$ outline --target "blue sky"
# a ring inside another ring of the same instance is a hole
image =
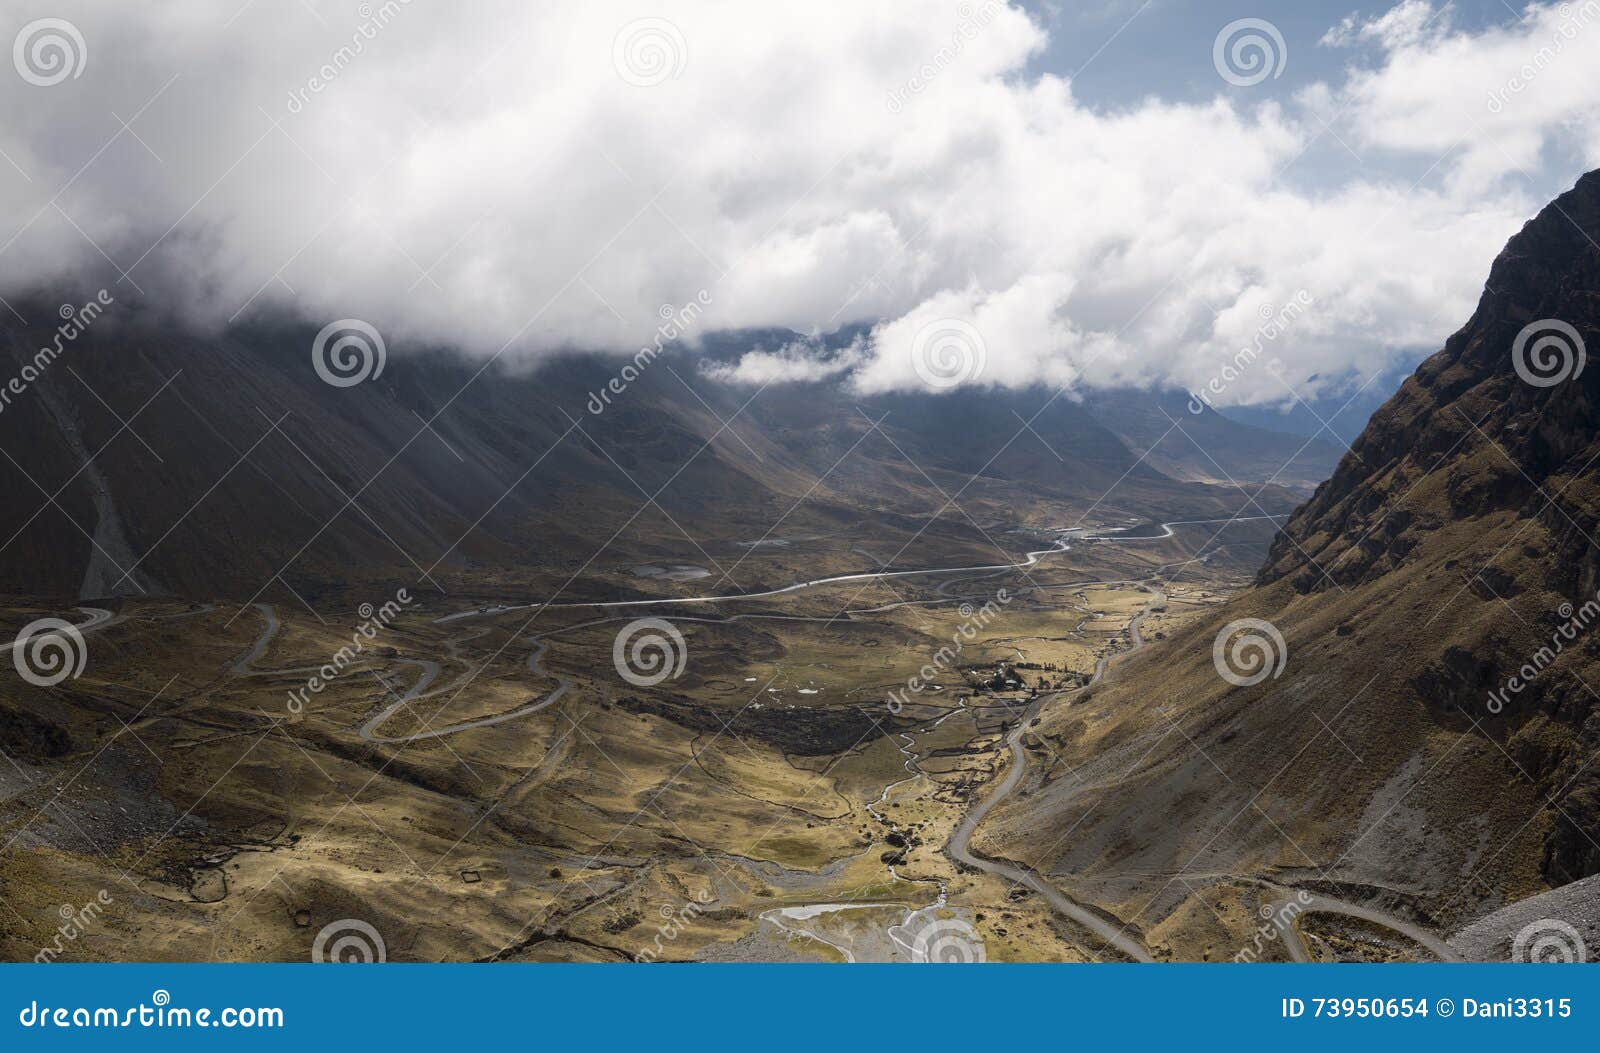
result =
[[[1198,99],[1226,91],[1249,97],[1273,96],[1284,98],[1309,83],[1337,78],[1342,68],[1360,53],[1318,45],[1326,32],[1351,13],[1374,17],[1393,5],[1381,2],[1354,3],[1349,0],[1219,0],[1086,0],[1080,3],[1032,0],[1025,5],[1051,31],[1050,48],[1037,62],[1040,68],[1072,77],[1079,93],[1086,101],[1111,106],[1130,104],[1151,94],[1170,99]],[[1212,45],[1219,28],[1234,20],[1248,17],[1266,18],[1279,28],[1288,47],[1289,61],[1281,78],[1255,88],[1231,88],[1218,80],[1212,65]],[[1454,24],[1465,29],[1517,21],[1521,13],[1503,0],[1454,0]]]
[[[1050,32],[1049,46],[1033,63],[1036,70],[1071,77],[1076,96],[1091,107],[1129,108],[1152,96],[1169,101],[1201,101],[1221,95],[1247,107],[1272,99],[1291,107],[1296,93],[1318,82],[1339,84],[1351,68],[1373,68],[1382,58],[1371,46],[1332,47],[1321,43],[1329,30],[1347,17],[1376,18],[1399,2],[1334,0],[1218,0],[1087,0],[1077,3],[1054,0],[1028,0],[1024,5]],[[1443,177],[1427,155],[1396,155],[1350,147],[1348,138],[1325,135],[1282,175],[1286,184],[1314,188],[1335,186],[1354,175],[1436,183]],[[1283,34],[1289,59],[1280,77],[1249,87],[1235,87],[1219,79],[1212,64],[1212,46],[1220,27],[1243,17],[1268,19]],[[1454,30],[1473,34],[1488,27],[1516,25],[1524,17],[1520,4],[1509,0],[1454,0],[1436,5]],[[1583,168],[1582,160],[1552,152],[1549,166],[1528,172],[1521,180],[1531,197],[1545,199],[1563,191]]]

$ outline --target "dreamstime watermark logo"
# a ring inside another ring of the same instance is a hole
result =
[[[1584,340],[1575,327],[1559,319],[1545,318],[1530,323],[1521,330],[1514,341],[1511,352],[1514,370],[1523,381],[1535,387],[1545,388],[1554,386],[1580,376],[1586,364],[1586,348]]]
[[[643,618],[629,623],[618,633],[613,645],[613,660],[616,670],[623,680],[637,687],[651,687],[681,675],[687,663],[687,644],[682,634],[671,622],[658,618]]]
[[[18,1022],[23,1028],[90,1029],[165,1029],[218,1028],[227,1029],[282,1028],[286,1025],[282,1007],[201,1007],[171,1006],[171,994],[165,989],[156,989],[151,993],[149,1003],[113,1006],[39,1006],[37,1000],[31,1001],[18,1012]]]
[[[1316,301],[1309,291],[1302,289],[1280,310],[1269,304],[1262,304],[1257,311],[1262,323],[1257,329],[1249,345],[1243,347],[1198,391],[1192,393],[1187,407],[1191,414],[1200,415],[1207,407],[1212,406],[1214,397],[1221,395],[1253,365],[1268,346],[1282,337]],[[1269,371],[1274,366],[1269,362]]]
[[[79,676],[87,664],[87,644],[77,626],[60,618],[43,618],[31,622],[22,629],[12,646],[13,661],[18,674],[31,685],[42,688],[52,687]]]
[[[1271,623],[1262,619],[1246,618],[1230,622],[1214,637],[1213,660],[1217,672],[1227,682],[1237,687],[1249,687],[1280,676],[1287,663],[1287,647],[1281,632]]]
[[[942,676],[954,668],[966,644],[976,638],[978,632],[991,624],[1014,598],[1005,588],[997,589],[995,597],[976,608],[970,603],[962,603],[958,610],[963,620],[951,637],[951,642],[943,646],[907,681],[904,689],[890,692],[887,707],[892,714],[899,714],[912,696],[936,685]]]
[[[890,91],[886,103],[889,112],[896,114],[901,112],[909,98],[918,95],[962,54],[967,45],[992,22],[1005,5],[999,0],[986,0],[976,6],[966,1],[956,5],[960,20],[948,43],[940,47],[903,85]]]
[[[620,29],[613,40],[613,63],[617,73],[625,83],[638,87],[652,87],[681,76],[688,62],[688,47],[684,36],[675,24],[663,18],[649,17],[630,21]]]
[[[81,76],[87,63],[88,49],[83,35],[72,22],[58,18],[42,18],[29,23],[22,28],[14,39],[13,60],[16,71],[25,82],[38,87],[50,87]]]
[[[362,920],[346,918],[334,921],[323,927],[316,936],[312,947],[310,960],[314,963],[357,964],[385,963],[386,959],[386,945],[380,933],[370,924]]]
[[[1297,890],[1294,899],[1275,904],[1271,902],[1262,904],[1257,913],[1263,922],[1253,932],[1251,945],[1243,948],[1234,956],[1234,962],[1244,964],[1258,962],[1268,943],[1278,941],[1293,921],[1310,907],[1312,901],[1310,896],[1305,890]]]
[[[651,946],[640,951],[634,958],[638,962],[647,963],[656,961],[663,951],[665,944],[677,939],[689,924],[707,913],[707,907],[716,902],[709,890],[701,890],[693,900],[685,903],[680,907],[675,907],[671,904],[662,904],[658,912],[663,921],[657,928]]]
[[[104,313],[104,309],[116,301],[107,290],[101,289],[95,296],[80,306],[62,304],[57,312],[62,321],[57,328],[51,344],[40,348],[32,358],[24,363],[19,371],[0,391],[0,413],[9,408],[13,399],[24,394],[30,385],[38,379],[58,357]]]
[[[1571,603],[1564,603],[1556,610],[1562,621],[1551,634],[1549,642],[1531,654],[1517,672],[1509,677],[1501,689],[1489,692],[1487,706],[1488,711],[1493,714],[1501,713],[1512,697],[1521,693],[1542,673],[1553,664],[1568,644],[1573,643],[1600,618],[1600,592],[1594,597],[1575,609]]]
[[[966,321],[945,318],[932,321],[921,327],[914,336],[910,350],[912,366],[920,379],[934,390],[947,390],[978,379],[984,370],[987,360],[986,342],[978,329]]]
[[[1489,93],[1487,108],[1492,115],[1501,113],[1511,98],[1522,93],[1541,73],[1552,65],[1556,59],[1579,34],[1600,16],[1600,0],[1588,0],[1580,7],[1570,4],[1563,4],[1557,9],[1562,19],[1549,43],[1544,45],[1508,79],[1504,86]]]
[[[910,945],[910,951],[913,961],[920,964],[978,964],[987,961],[985,942],[973,926],[962,919],[931,920],[917,930]]]
[[[289,92],[286,108],[290,114],[300,114],[310,100],[310,96],[319,94],[327,88],[364,52],[366,44],[378,36],[411,0],[386,0],[375,9],[371,3],[362,2],[358,7],[358,14],[363,20],[357,27],[348,44],[342,45],[331,54],[328,61],[309,77],[304,87]]]
[[[362,603],[356,612],[363,620],[351,634],[351,643],[342,647],[332,655],[327,663],[308,679],[306,685],[297,691],[288,692],[287,710],[296,716],[302,712],[311,695],[319,694],[367,652],[367,645],[395,620],[414,600],[406,588],[400,587],[393,598],[377,608],[370,603]]]
[[[1546,918],[1535,921],[1525,926],[1515,935],[1511,952],[1512,962],[1540,964],[1580,964],[1588,961],[1586,943],[1575,927],[1557,919]]]
[[[629,362],[598,392],[590,392],[587,404],[588,411],[593,415],[599,416],[610,405],[614,396],[620,396],[669,345],[681,339],[699,322],[704,310],[712,301],[708,291],[702,289],[695,298],[679,308],[664,303],[657,311],[661,321],[655,331],[652,343],[642,346]]]
[[[52,963],[62,954],[66,946],[92,930],[99,921],[104,909],[114,902],[108,890],[103,888],[90,900],[80,908],[67,904],[62,905],[57,912],[63,923],[58,926],[51,945],[41,947],[34,958],[35,963],[42,964]]]
[[[1213,57],[1215,70],[1228,83],[1238,87],[1250,87],[1260,84],[1269,78],[1276,79],[1281,76],[1287,66],[1288,50],[1282,34],[1272,22],[1257,18],[1245,18],[1231,22],[1220,31],[1214,42]]]
[[[330,323],[319,332],[313,342],[312,357],[317,376],[333,387],[348,388],[381,376],[386,363],[386,345],[380,333],[370,324],[359,319],[346,318]]]

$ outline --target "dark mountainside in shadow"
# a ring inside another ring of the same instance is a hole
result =
[[[523,373],[467,360],[446,352],[390,351],[383,374],[347,388],[324,383],[313,368],[314,325],[254,323],[204,337],[121,301],[111,304],[0,416],[0,483],[12,497],[0,511],[1,593],[77,599],[139,594],[248,599],[262,589],[292,588],[310,602],[358,583],[403,580],[503,600],[505,580],[534,592],[567,582],[586,597],[616,598],[616,589],[590,584],[584,562],[615,531],[608,559],[704,563],[698,545],[719,561],[781,520],[788,534],[857,533],[890,556],[916,538],[895,566],[926,565],[931,550],[995,562],[990,533],[1016,525],[1041,526],[1230,515],[1240,502],[1238,484],[1266,483],[1260,447],[1302,442],[1236,424],[1215,413],[1183,418],[1207,453],[1173,435],[1146,458],[1162,396],[1126,393],[1108,416],[1061,396],[1023,430],[1051,393],[967,389],[946,395],[855,396],[831,383],[737,387],[699,373],[696,352],[669,348],[618,393],[595,399],[632,359],[574,355]],[[1334,447],[1313,443],[1259,498],[1264,509],[1282,514],[1332,468]],[[0,362],[18,371],[55,335],[53,306],[21,304],[31,326],[0,322]],[[789,584],[777,571],[746,587]]]

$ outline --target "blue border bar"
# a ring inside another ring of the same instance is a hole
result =
[[[1448,1041],[1450,1049],[1505,1049],[1507,1040],[1592,1045],[1600,1012],[1600,967],[1509,965],[983,965],[942,967],[782,965],[103,965],[0,965],[0,1044],[9,1049],[91,1044],[94,1048],[278,1047],[349,1042],[353,1048],[414,1049],[431,1042],[448,1051],[487,1040],[516,1042],[516,1049],[564,1048],[600,1051],[686,1042],[704,1050],[806,1051],[907,1048],[1074,1051],[1093,1041],[1100,1051],[1212,1048],[1266,1040],[1297,1051]],[[282,1026],[250,1029],[214,1026],[225,1009],[282,1010]],[[129,1027],[59,1027],[52,1020],[99,1008],[129,1015]],[[213,1027],[174,1026],[171,1014],[209,1012]],[[1514,1013],[1519,1003],[1524,1016],[1486,1016],[1479,1007],[1499,1005]],[[1286,999],[1299,999],[1300,1016],[1286,1015]],[[153,1026],[139,1026],[140,1006]]]

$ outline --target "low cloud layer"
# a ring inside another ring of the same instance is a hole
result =
[[[1332,27],[1322,46],[1347,49],[1349,72],[1276,105],[1218,81],[1215,97],[1101,110],[1075,96],[1071,82],[1032,70],[1044,31],[1020,9],[995,2],[791,5],[468,2],[236,4],[175,0],[160,4],[25,2],[7,8],[6,35],[41,19],[65,20],[82,40],[42,22],[12,55],[21,72],[0,96],[0,296],[53,298],[88,275],[210,326],[286,308],[317,324],[351,316],[375,323],[396,351],[423,343],[521,359],[557,350],[631,350],[650,341],[665,305],[706,302],[701,331],[778,326],[813,335],[864,322],[871,335],[842,354],[803,341],[723,367],[725,376],[755,383],[846,375],[860,391],[967,384],[1167,384],[1200,390],[1292,302],[1310,303],[1217,398],[1224,405],[1312,397],[1437,343],[1469,313],[1494,253],[1541,202],[1550,169],[1574,175],[1600,162],[1600,127],[1587,79],[1600,64],[1600,2],[1531,6],[1517,25],[1470,34],[1423,0]],[[1331,156],[1339,167],[1307,173],[1307,159]]]

